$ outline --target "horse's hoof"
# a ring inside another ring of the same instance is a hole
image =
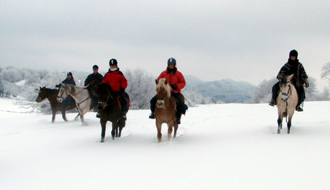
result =
[[[280,134],[280,130],[278,130],[277,133]]]

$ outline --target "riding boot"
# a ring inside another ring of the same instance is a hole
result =
[[[99,114],[100,110],[98,109],[96,114],[96,118],[100,118],[100,112]]]
[[[276,100],[278,95],[279,87],[279,82],[275,84],[272,88],[272,97],[270,102],[269,103],[270,106],[272,106],[276,105]]]
[[[177,120],[176,121],[177,124],[181,124],[181,118],[182,114],[179,112],[177,112],[176,115]]]
[[[305,98],[305,92],[303,87],[299,85],[296,85],[296,87],[298,95],[298,103],[296,109],[296,111],[301,112],[304,110],[302,108],[301,105]]]
[[[157,96],[154,96],[150,101],[150,106],[151,114],[149,116],[150,119],[155,119],[155,115],[154,115],[156,103],[157,101]]]
[[[152,111],[151,114],[149,116],[150,119],[155,119],[155,115]]]

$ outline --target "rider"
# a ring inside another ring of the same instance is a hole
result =
[[[113,91],[119,95],[122,108],[122,119],[125,119],[126,121],[126,114],[128,110],[128,104],[127,100],[125,96],[125,90],[127,86],[127,81],[123,74],[119,69],[117,66],[117,60],[115,59],[111,59],[109,62],[110,68],[108,72],[106,73],[102,82],[103,83],[110,85]]]
[[[71,72],[68,72],[67,74],[67,78],[61,82],[65,84],[70,84],[76,86],[76,84],[74,80],[73,76]],[[65,103],[66,108],[70,107],[71,103],[72,99],[73,100],[72,96],[68,95],[63,101],[64,105]],[[57,87],[61,87],[61,83],[57,85],[54,86]]]
[[[298,103],[296,109],[298,111],[303,111],[303,110],[300,106],[303,101],[304,101],[305,97],[305,91],[303,86],[302,86],[304,83],[307,89],[309,85],[308,77],[304,68],[297,58],[298,58],[298,53],[295,49],[290,51],[289,56],[288,62],[281,68],[277,76],[277,80],[281,80],[282,76],[285,75],[289,75],[294,74],[292,81],[294,85],[297,90],[298,96]],[[279,82],[277,82],[272,88],[272,98],[270,103],[269,104],[270,106],[274,106],[276,104],[276,100],[278,95],[278,93],[280,90]]]
[[[186,83],[185,79],[181,72],[177,70],[176,64],[176,60],[172,57],[168,59],[168,66],[166,70],[161,73],[157,79],[158,80],[161,78],[166,78],[169,83],[172,89],[172,95],[176,98],[178,103],[176,108],[176,112],[177,122],[179,125],[181,122],[181,115],[186,113],[185,112],[188,106],[186,106],[181,98],[181,89],[185,88]],[[155,117],[154,113],[155,111],[155,107],[157,100],[157,96],[154,96],[150,101],[150,105],[151,113],[149,117],[150,119],[154,119]]]
[[[98,72],[99,68],[97,65],[95,65],[91,68],[93,68],[93,73],[89,75],[88,76],[85,80],[84,82],[84,86],[87,88],[92,101],[92,106],[96,108],[94,109],[95,111],[97,106],[98,100],[97,96],[93,95],[92,91],[96,91],[98,85],[102,84],[103,76]]]

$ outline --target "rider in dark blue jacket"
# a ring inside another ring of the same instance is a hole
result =
[[[61,82],[65,84],[70,84],[76,86],[76,84],[74,80],[73,76],[71,72],[68,72],[67,74],[67,78]],[[63,104],[64,103],[66,107],[70,107],[72,99],[74,99],[69,95],[63,100]],[[60,87],[61,85],[61,83],[55,86],[56,87]]]

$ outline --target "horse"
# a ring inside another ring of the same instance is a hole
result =
[[[36,98],[36,102],[40,103],[41,102],[45,99],[47,98],[49,101],[51,106],[52,114],[52,123],[54,123],[55,119],[56,112],[59,111],[62,113],[62,117],[64,121],[68,121],[66,117],[66,112],[67,110],[71,110],[76,108],[76,105],[74,101],[73,100],[68,108],[67,109],[64,103],[60,103],[57,101],[56,100],[59,90],[55,89],[51,89],[44,87],[40,87],[38,94],[38,97]],[[77,119],[79,115],[79,114],[74,118]]]
[[[113,122],[112,123],[112,129],[111,133],[113,141],[116,137],[121,137],[121,133],[123,128],[124,128],[126,123],[125,119],[122,119],[121,104],[119,98],[116,94],[108,84],[102,83],[98,88],[96,93],[98,97],[98,107],[100,110],[100,122],[102,131],[101,132],[101,143],[105,142],[104,141],[106,129],[106,125],[107,121]],[[128,101],[129,102],[129,98],[128,94],[125,94]]]
[[[82,124],[82,125],[86,125],[88,123],[84,122],[84,116],[87,112],[91,110],[91,99],[88,90],[84,88],[75,86],[74,85],[61,83],[61,84],[57,98],[57,101],[61,103],[68,95],[71,95],[74,100],[75,100]]]
[[[288,76],[283,76],[279,83],[280,87],[280,92],[277,99],[277,103],[276,105],[278,109],[278,118],[277,122],[278,124],[278,128],[277,133],[280,134],[280,130],[282,129],[282,121],[284,116],[288,119],[287,124],[287,132],[289,135],[291,126],[291,121],[297,105],[298,101],[298,95],[296,90],[295,87],[292,82],[293,74]]]
[[[167,123],[168,129],[168,141],[169,139],[170,141],[173,128],[174,126],[174,138],[176,137],[177,129],[178,129],[178,125],[176,117],[176,102],[175,98],[171,96],[171,90],[172,90],[168,82],[165,78],[160,78],[162,79],[156,80],[156,87],[155,89],[157,93],[156,98],[157,96],[157,101],[155,109],[155,116],[156,120],[157,134],[158,142],[161,142],[162,137],[161,128],[161,127],[163,123]]]

